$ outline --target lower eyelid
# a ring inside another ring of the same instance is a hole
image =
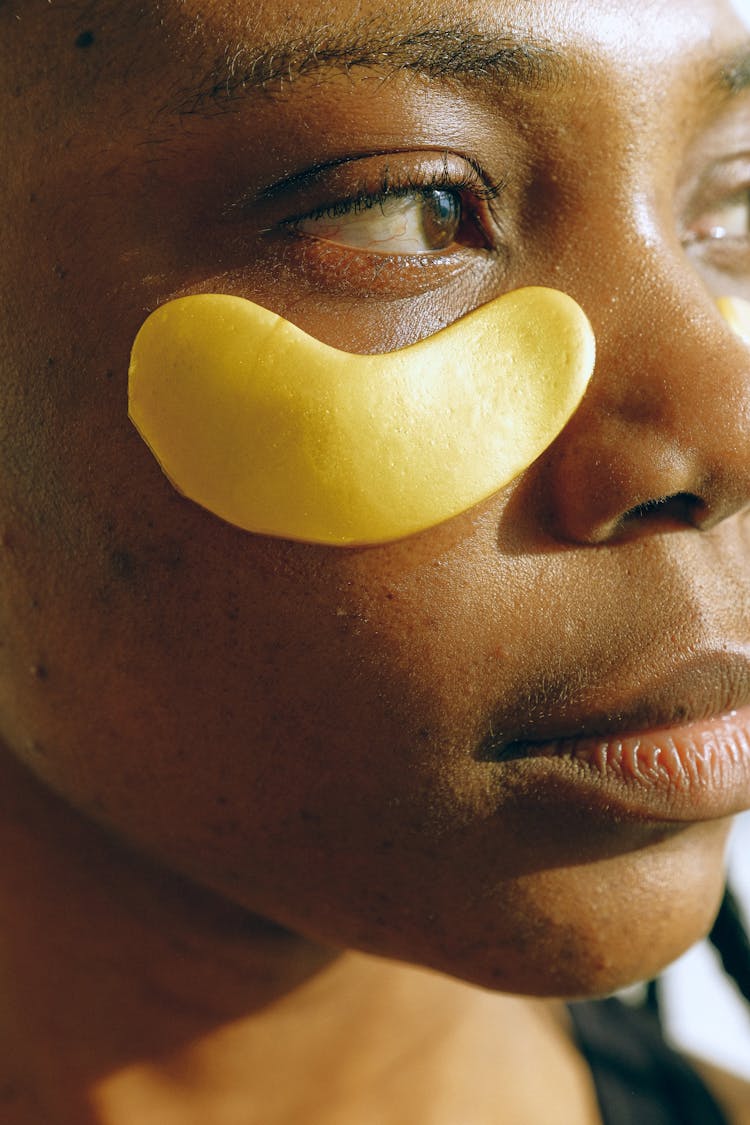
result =
[[[498,265],[497,256],[485,255],[479,261],[476,251],[460,247],[428,255],[377,255],[323,241],[300,232],[288,231],[283,256],[285,273],[293,269],[312,290],[336,297],[400,300],[442,290],[470,274],[480,282],[490,270],[495,275],[504,268]]]
[[[707,239],[683,244],[696,270],[708,280],[711,289],[720,295],[725,291],[728,279],[734,283],[747,284],[750,279],[750,239],[727,239],[718,240]]]

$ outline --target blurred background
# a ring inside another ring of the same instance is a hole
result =
[[[703,1057],[750,1080],[750,1008],[732,981],[724,972],[717,954],[708,942],[704,941],[695,946],[664,973],[660,983],[660,998],[666,1036],[681,1049]],[[730,842],[729,861],[729,883],[743,911],[746,930],[750,928],[750,812],[737,817]],[[750,0],[743,5],[750,12]]]

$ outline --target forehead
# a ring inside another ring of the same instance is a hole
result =
[[[161,22],[175,21],[196,27],[233,29],[239,33],[249,32],[258,38],[281,31],[290,39],[310,28],[364,27],[369,24],[410,28],[435,25],[478,26],[501,33],[514,28],[531,28],[570,40],[583,39],[602,44],[626,37],[631,30],[640,31],[643,50],[651,53],[663,48],[668,37],[681,39],[697,34],[710,35],[710,27],[726,10],[733,9],[735,14],[750,11],[750,0],[644,0],[636,6],[626,0],[444,0],[403,0],[334,0],[333,4],[317,0],[305,4],[294,0],[268,0],[229,2],[222,0],[206,3],[201,0],[162,0],[153,9]],[[136,17],[143,18],[139,6],[126,3],[112,8],[116,12],[130,11]],[[647,28],[653,35],[642,34]]]
[[[711,45],[750,11],[750,0],[645,0],[635,6],[627,0],[498,0],[434,0],[430,3],[392,0],[342,0],[301,4],[291,0],[261,0],[257,3],[203,3],[199,0],[164,0],[159,7],[161,25],[198,48],[215,44],[227,54],[257,47],[286,54],[295,47],[300,53],[371,46],[386,55],[389,38],[412,38],[424,43],[433,31],[453,31],[456,50],[459,43],[477,37],[503,40],[512,39],[587,59],[599,56],[613,61],[635,43],[643,66],[659,64],[667,57],[710,50]]]

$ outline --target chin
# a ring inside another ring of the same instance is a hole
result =
[[[422,965],[494,991],[540,997],[571,999],[601,997],[637,982],[653,978],[710,930],[720,903],[724,884],[724,851],[729,824],[725,821],[689,827],[655,845],[602,860],[536,872],[496,885],[491,896],[484,896],[481,913],[464,908],[451,912],[462,923],[456,927],[448,910],[426,924],[422,936],[400,933],[396,940],[360,943],[360,948]]]

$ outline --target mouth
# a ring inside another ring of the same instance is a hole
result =
[[[673,675],[622,700],[615,696],[606,708],[564,715],[562,721],[543,719],[530,723],[521,735],[507,740],[493,739],[486,741],[483,756],[497,762],[509,782],[512,778],[541,795],[582,801],[590,812],[602,812],[611,817],[680,822],[695,822],[731,816],[750,807],[750,657],[746,652],[708,654],[677,669]],[[613,694],[604,687],[599,694],[606,699]]]

